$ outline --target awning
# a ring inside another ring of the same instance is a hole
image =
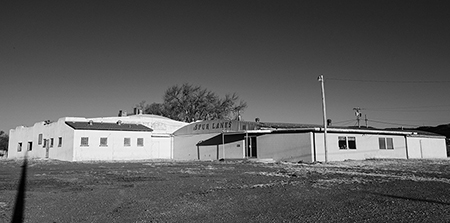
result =
[[[249,136],[257,136],[262,134],[260,133],[256,133],[258,134],[252,133],[222,133],[202,141],[201,140],[198,144],[197,142],[197,146],[206,146],[219,145],[231,143],[244,140],[246,135]],[[224,134],[223,136],[221,135]]]

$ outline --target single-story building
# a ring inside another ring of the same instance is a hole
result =
[[[208,160],[242,158],[252,158],[310,162],[325,161],[325,155],[328,161],[340,161],[350,159],[389,158],[447,158],[445,137],[430,133],[417,131],[387,130],[368,128],[342,127],[327,127],[327,149],[325,153],[324,128],[318,125],[271,123],[217,120],[191,123],[174,132],[174,159]]]
[[[33,158],[47,158],[71,161],[100,160],[128,160],[153,159],[198,160],[238,159],[252,158],[263,159],[272,159],[278,161],[302,161],[307,162],[326,161],[338,161],[350,159],[358,160],[372,158],[399,158],[403,159],[420,158],[447,158],[445,137],[427,132],[404,130],[388,130],[371,128],[339,127],[331,126],[327,128],[327,147],[325,152],[324,133],[324,128],[319,125],[255,122],[235,120],[215,120],[186,123],[155,115],[146,115],[139,113],[131,116],[121,115],[114,117],[86,118],[76,118],[70,117],[62,118],[55,122],[46,121],[37,123],[31,127],[18,127],[10,131],[8,158],[18,158],[26,155]]]
[[[31,158],[47,158],[70,161],[103,160],[127,160],[150,159],[173,159],[172,145],[173,141],[171,134],[177,129],[187,124],[156,115],[152,115],[136,114],[138,115],[112,117],[90,118],[64,117],[55,122],[47,121],[39,122],[30,127],[26,127],[20,126],[10,130],[8,158],[20,158],[26,155]]]

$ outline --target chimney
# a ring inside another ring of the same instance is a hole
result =
[[[118,118],[119,117],[126,117],[127,116],[127,112],[122,110],[119,110]]]

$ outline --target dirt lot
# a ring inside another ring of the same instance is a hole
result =
[[[91,162],[77,163],[48,160],[30,160],[28,166],[25,217],[25,222],[239,222],[450,222],[450,160],[375,160],[339,162],[324,164],[264,163],[251,161],[181,162],[153,161],[129,162]],[[0,160],[0,222],[10,222],[22,164],[22,160]]]

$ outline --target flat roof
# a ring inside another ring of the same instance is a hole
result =
[[[90,122],[75,122],[69,121],[64,123],[68,124],[67,125],[76,130],[97,130],[118,131],[138,131],[149,132],[153,131],[152,129],[141,124],[137,124],[119,123],[121,122],[115,123],[103,123],[88,121]]]

